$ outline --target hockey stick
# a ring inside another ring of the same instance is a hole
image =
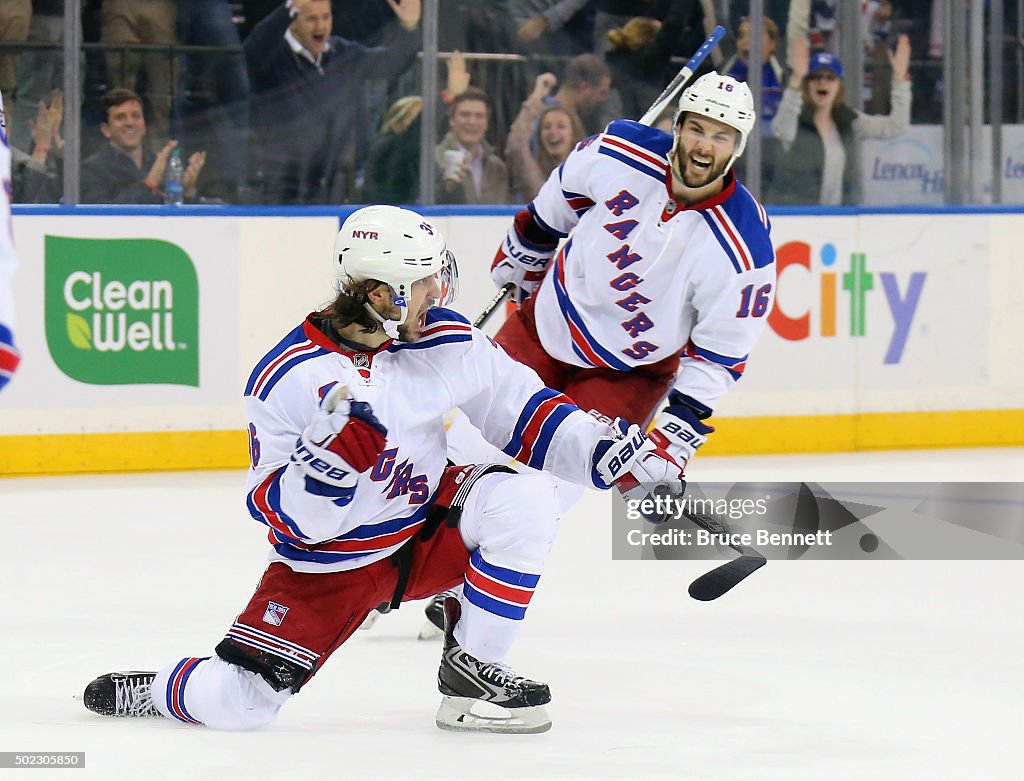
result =
[[[474,327],[479,328],[483,326],[505,299],[515,291],[516,285],[510,282],[503,286],[486,306],[473,322]]]
[[[688,592],[691,597],[700,601],[710,601],[716,599],[726,593],[751,574],[766,564],[766,559],[762,554],[752,547],[730,543],[729,547],[741,554],[738,558],[727,562],[697,578],[689,585]],[[696,525],[714,535],[726,534],[729,530],[721,521],[709,516],[693,514],[684,511],[683,516]]]
[[[640,124],[652,125],[667,105],[671,102],[725,34],[725,28],[717,25],[710,35],[639,120]],[[473,326],[482,327],[506,298],[514,292],[516,286],[512,283],[507,283],[493,298],[475,320]]]
[[[682,89],[709,54],[725,34],[725,29],[721,26],[716,26],[710,35],[678,73],[645,113],[638,122],[651,126],[663,111]]]
[[[732,543],[730,538],[725,539],[728,546],[740,554],[739,558],[729,561],[702,575],[693,581],[688,588],[689,596],[700,601],[711,601],[726,593],[766,563],[765,557],[754,548]],[[636,508],[647,523],[659,526],[675,517],[682,517],[714,536],[731,534],[729,527],[723,522],[711,516],[693,513],[687,510],[684,504],[678,504],[672,501],[672,497],[681,495],[664,484],[656,484],[643,497],[667,498],[668,502],[659,502],[651,512],[645,512],[641,505]],[[627,502],[638,493],[644,491],[635,484],[629,488],[620,482],[616,487]]]

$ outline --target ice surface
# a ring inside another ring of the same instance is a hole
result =
[[[13,479],[0,482],[7,551],[0,572],[5,605],[0,653],[0,751],[86,751],[86,769],[57,776],[63,779],[421,778],[732,779],[1021,779],[1024,773],[1020,734],[1024,716],[1024,626],[1021,622],[1024,562],[772,562],[722,599],[705,605],[687,598],[686,587],[706,563],[682,561],[612,562],[609,495],[590,493],[569,513],[510,662],[519,670],[552,685],[554,729],[540,737],[444,734],[433,725],[439,644],[414,640],[423,616],[418,604],[409,604],[348,642],[270,727],[255,733],[219,733],[160,720],[132,721],[95,717],[74,698],[94,676],[116,669],[154,669],[184,655],[207,655],[248,599],[264,567],[265,538],[244,511],[241,472]],[[696,459],[691,476],[706,481],[1020,480],[1024,474],[1024,449]]]

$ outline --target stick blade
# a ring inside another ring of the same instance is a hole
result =
[[[689,595],[697,601],[711,601],[722,596],[755,571],[765,565],[766,559],[759,552],[747,548],[745,553],[736,559],[727,562],[694,580],[688,588]]]

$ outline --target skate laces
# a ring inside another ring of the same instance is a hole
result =
[[[156,715],[151,696],[151,684],[143,680],[126,677],[122,679],[114,679],[115,691],[115,713],[127,716],[147,716]]]
[[[517,674],[511,668],[504,664],[496,662],[482,663],[481,661],[479,670],[481,676],[489,678],[493,680],[497,683],[504,686],[515,686],[526,680],[523,676]]]

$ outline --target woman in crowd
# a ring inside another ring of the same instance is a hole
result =
[[[557,83],[556,77],[550,73],[543,73],[536,78],[534,90],[524,103],[509,132],[506,145],[506,161],[509,168],[513,187],[520,201],[527,202],[533,199],[554,168],[563,162],[573,148],[584,136],[584,130],[578,117],[570,108],[557,104],[545,104],[545,99]],[[536,129],[536,155],[531,149],[531,140]]]
[[[420,117],[423,105],[421,96],[405,96],[394,102],[385,113],[381,123],[380,134],[372,143],[367,156],[363,185],[364,199],[369,203],[400,205],[416,203],[419,197],[420,133]]]
[[[907,36],[900,36],[895,51],[889,55],[892,66],[892,111],[887,115],[868,115],[849,106],[844,102],[843,69],[839,58],[828,52],[818,52],[811,58],[806,40],[797,39],[790,60],[792,73],[772,125],[773,134],[780,146],[772,183],[768,183],[766,202],[774,204],[801,204],[846,205],[860,203],[860,180],[858,143],[865,138],[892,138],[904,132],[909,124],[911,93],[908,71],[910,60],[910,45]]]

